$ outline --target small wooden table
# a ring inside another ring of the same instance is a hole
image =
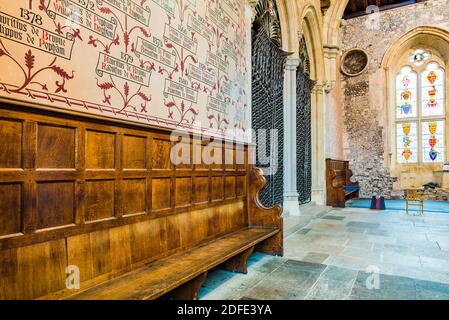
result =
[[[437,200],[442,197],[443,194],[448,194],[449,190],[442,188],[431,189],[417,188],[409,188],[404,190],[405,191],[406,209],[407,214],[409,214],[411,206],[418,206],[418,213],[422,216],[424,213],[424,200]]]
[[[423,215],[424,214],[424,210],[425,190],[421,188],[417,188],[413,189],[406,189],[405,191],[406,209],[406,213],[409,214],[410,212],[410,207],[413,206],[417,206],[419,215]]]

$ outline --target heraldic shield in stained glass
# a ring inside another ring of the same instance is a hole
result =
[[[407,66],[402,69],[400,74],[397,76],[396,85],[397,113],[397,118],[402,118],[417,117],[417,89],[418,77],[416,73],[411,68]]]
[[[421,103],[422,107],[422,117],[433,116],[442,116],[445,112],[444,108],[445,104],[445,93],[444,89],[445,83],[444,75],[445,75],[444,71],[437,62],[432,62],[427,65],[426,69],[422,72],[421,77],[422,99]]]
[[[412,122],[410,123],[397,123],[397,158],[399,163],[416,163],[417,161],[418,148],[417,129],[417,122]]]
[[[430,162],[444,162],[444,157],[445,153],[444,146],[444,120],[439,120],[437,121],[425,121],[422,123],[423,141],[423,162],[429,163]]]

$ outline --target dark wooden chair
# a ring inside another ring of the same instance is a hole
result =
[[[326,159],[326,179],[327,201],[328,206],[336,207],[345,208],[346,201],[359,197],[359,190],[360,190],[358,182],[352,182],[350,179],[353,174],[349,167],[349,161],[345,161],[329,159]]]
[[[248,257],[255,251],[275,255],[283,255],[282,209],[278,206],[268,209],[259,204],[258,194],[265,184],[262,171],[249,164],[248,158],[252,153],[252,146],[246,145],[240,151],[236,145],[214,142],[213,153],[221,153],[224,159],[236,159],[237,152],[243,152],[245,163],[173,165],[170,160],[171,141],[170,131],[90,118],[16,106],[0,105],[0,299],[196,299],[200,287],[210,270],[220,266],[232,271],[246,273]],[[191,138],[191,148],[203,150],[209,142]]]

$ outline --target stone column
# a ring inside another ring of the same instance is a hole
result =
[[[316,204],[321,205],[325,205],[326,201],[326,193],[325,160],[326,156],[325,151],[326,131],[325,110],[325,101],[324,96],[325,88],[325,84],[321,83],[317,83],[312,91],[312,201]]]
[[[326,156],[330,151],[327,144],[328,140],[332,141],[329,135],[338,134],[331,129],[328,133],[329,124],[326,120],[326,113],[332,110],[326,109],[332,106],[340,104],[340,100],[329,102],[333,98],[331,94],[334,88],[339,75],[337,59],[340,53],[340,48],[336,46],[324,45],[324,54],[325,80],[319,80],[316,84],[312,92],[312,144],[313,148],[312,155],[312,201],[319,205],[326,205],[326,188],[325,165],[325,160]],[[329,116],[337,115],[334,112],[330,112]],[[331,121],[338,121],[334,117]]]
[[[299,59],[295,58],[289,58],[286,63],[285,71],[284,92],[284,201],[283,205],[285,213],[291,216],[296,216],[300,215],[299,204],[298,199],[299,195],[297,191],[297,165],[296,142],[296,104],[297,100],[296,83],[296,75],[299,64]]]

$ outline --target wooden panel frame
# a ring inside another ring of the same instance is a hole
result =
[[[22,125],[21,168],[0,168],[0,184],[19,184],[22,194],[21,232],[0,236],[0,250],[14,248],[47,241],[130,224],[151,219],[155,219],[172,215],[246,201],[246,194],[232,196],[223,194],[219,199],[212,199],[212,179],[221,177],[225,181],[227,176],[247,178],[246,166],[232,165],[233,170],[222,165],[193,164],[176,168],[173,164],[164,168],[152,168],[153,160],[156,155],[153,146],[153,141],[166,141],[172,146],[170,139],[170,131],[151,127],[146,128],[125,124],[79,116],[71,116],[52,111],[36,110],[32,108],[0,104],[0,120],[12,121]],[[56,182],[74,182],[74,224],[62,226],[56,226],[37,232],[37,184]],[[75,131],[75,142],[73,146],[75,155],[75,168],[37,168],[37,130],[40,125],[62,129],[66,128]],[[114,181],[114,213],[108,218],[92,221],[86,216],[87,183]],[[208,200],[196,203],[194,189],[189,203],[176,206],[176,182],[178,178],[190,178],[193,186],[196,178],[208,177]],[[131,180],[145,181],[146,188],[145,211],[130,214],[124,211],[124,181]],[[101,139],[96,145],[97,151],[87,150],[88,133],[93,133],[115,136],[113,150],[109,152],[108,158],[90,161],[91,164],[108,163],[103,167],[99,165],[89,165],[94,168],[87,168],[87,155],[101,152],[103,147]],[[152,210],[152,179],[170,179],[170,205],[161,210]],[[140,159],[143,154],[141,150],[133,168],[124,168],[124,164],[136,159],[123,152],[133,150],[124,146],[124,141],[129,137],[145,139],[145,160]],[[199,140],[191,137],[192,144],[208,145],[208,140]],[[225,152],[223,142],[221,152],[224,160]],[[247,145],[244,150],[247,155]]]

